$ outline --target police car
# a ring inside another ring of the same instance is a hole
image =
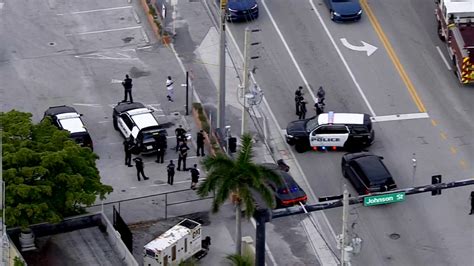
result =
[[[374,141],[374,132],[372,127],[372,123],[368,114],[347,113],[338,113],[330,112],[328,113],[323,113],[318,116],[307,119],[294,121],[289,123],[286,130],[286,139],[288,144],[294,145],[297,152],[303,152],[311,148],[315,150],[321,149],[326,150],[330,149],[335,150],[339,148],[350,149],[367,147]]]
[[[137,149],[134,153],[152,153],[156,151],[156,143],[155,136],[161,133],[167,135],[166,130],[161,127],[155,118],[152,113],[153,111],[146,107],[142,103],[136,102],[120,102],[114,107],[113,114],[113,125],[116,130],[120,131],[123,137],[127,138],[131,137]]]
[[[89,133],[83,122],[81,118],[82,114],[79,114],[73,107],[63,105],[57,106],[49,107],[44,113],[43,119],[50,118],[53,125],[57,127],[62,130],[66,130],[70,132],[70,137],[77,142],[80,146],[87,147],[93,149],[93,143]]]

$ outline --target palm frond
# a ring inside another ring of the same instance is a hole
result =
[[[242,147],[241,148],[238,155],[236,160],[237,164],[241,164],[250,163],[253,156],[252,142],[252,138],[249,133],[242,135],[241,140]]]
[[[227,255],[226,258],[233,266],[253,266],[253,259],[250,255],[246,255],[230,254],[232,255]]]

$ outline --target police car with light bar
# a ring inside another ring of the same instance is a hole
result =
[[[81,146],[91,148],[93,151],[93,143],[89,133],[83,122],[81,118],[82,114],[79,114],[73,107],[62,105],[58,106],[49,107],[44,113],[43,119],[50,118],[53,125],[62,130],[66,130],[70,133],[70,137],[77,143]]]
[[[167,135],[166,130],[161,127],[152,113],[154,111],[137,102],[120,102],[114,107],[113,114],[113,124],[115,129],[121,132],[122,136],[125,138],[132,138],[136,148],[133,153],[152,153],[156,151],[156,139],[155,137],[161,133]]]
[[[323,113],[317,116],[307,119],[293,121],[288,124],[286,131],[286,139],[288,144],[295,145],[296,151],[301,153],[309,149],[318,150],[336,150],[340,148],[349,149],[360,149],[371,145],[374,139],[374,132],[372,127],[372,123],[368,114],[347,113],[338,113],[331,112],[327,113]]]

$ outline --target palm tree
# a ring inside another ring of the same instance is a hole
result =
[[[230,254],[232,255],[227,255],[226,258],[233,266],[254,266],[253,259],[250,255],[244,255]]]
[[[250,219],[255,211],[256,203],[251,193],[258,193],[268,206],[274,207],[274,195],[267,185],[267,182],[281,183],[280,176],[275,172],[261,165],[252,162],[252,137],[248,134],[244,134],[241,139],[242,146],[238,153],[237,157],[233,159],[223,154],[217,154],[214,156],[208,157],[203,160],[203,166],[208,172],[206,180],[198,187],[198,195],[205,198],[210,192],[215,192],[212,208],[213,213],[218,212],[220,207],[231,197],[235,206],[236,224],[236,254],[241,256],[241,225],[242,203],[245,207],[245,218]]]

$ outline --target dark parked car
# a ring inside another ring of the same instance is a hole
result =
[[[48,108],[45,112],[43,119],[50,117],[52,124],[62,130],[66,130],[70,132],[70,137],[76,141],[79,145],[93,149],[93,143],[89,133],[83,122],[81,118],[82,114],[80,114],[72,107],[64,105],[60,106],[56,106]]]
[[[259,9],[256,0],[228,0],[228,3],[226,13],[226,20],[230,22],[235,21],[247,21],[257,19],[259,15]]]
[[[362,11],[361,7],[358,0],[325,0],[327,7],[329,8],[331,20],[336,21],[357,21],[361,19]]]
[[[343,176],[350,180],[357,192],[361,195],[392,190],[397,188],[392,176],[383,162],[383,157],[367,152],[361,152],[357,153],[348,153],[343,156],[341,164]]]
[[[274,192],[277,208],[292,206],[301,202],[305,204],[307,200],[307,196],[303,189],[298,185],[291,175],[284,171],[276,164],[267,163],[262,165],[268,168],[276,171],[280,176],[282,181],[280,185],[277,185],[273,183],[268,184],[272,191]]]

